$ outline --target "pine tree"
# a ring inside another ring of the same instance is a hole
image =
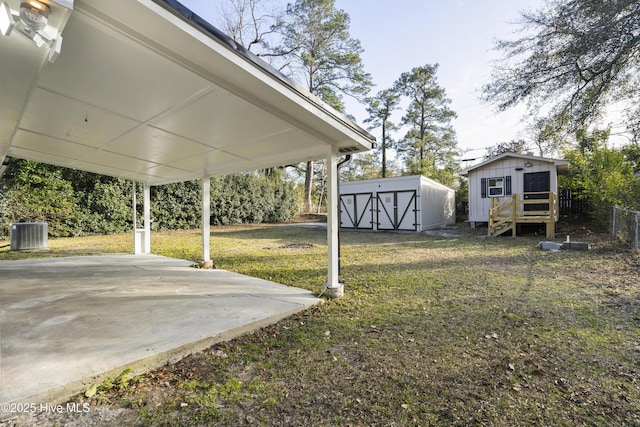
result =
[[[444,184],[451,184],[454,180],[454,176],[457,165],[455,158],[458,154],[455,133],[450,122],[458,115],[448,107],[452,100],[447,98],[445,90],[438,84],[436,76],[438,64],[432,65],[428,64],[424,66],[414,68],[409,72],[404,72],[396,82],[395,87],[401,94],[409,98],[409,106],[400,124],[409,128],[403,139],[398,143],[398,151],[403,153],[409,173],[418,173],[436,179],[448,181]]]
[[[282,32],[282,46],[276,52],[280,57],[280,68],[294,79],[303,84],[307,90],[340,112],[344,112],[343,95],[353,96],[357,98],[365,96],[372,84],[370,75],[365,72],[360,55],[363,51],[360,42],[349,35],[350,18],[346,12],[336,9],[334,0],[298,0],[294,3],[287,6],[287,19]],[[305,174],[305,211],[310,212],[312,208],[311,198],[313,186],[314,162],[307,162]]]

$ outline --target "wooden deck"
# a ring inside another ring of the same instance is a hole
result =
[[[505,233],[511,230],[512,236],[516,236],[517,228],[517,224],[530,223],[544,223],[546,227],[546,238],[555,238],[555,224],[558,220],[558,209],[557,194],[554,192],[538,192],[534,193],[518,193],[507,196],[491,197],[491,206],[489,214],[489,220],[488,233],[493,236],[497,236]]]

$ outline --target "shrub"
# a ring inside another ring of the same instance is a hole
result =
[[[289,220],[297,213],[299,205],[299,198],[294,183],[285,179],[283,172],[277,170],[268,176],[258,172],[235,174],[212,178],[211,187],[211,223],[215,225],[222,225],[246,223],[275,222],[283,222]]]
[[[0,239],[5,239],[9,237],[9,226],[11,222],[10,215],[8,207],[9,205],[7,196],[2,181],[0,181]]]
[[[37,162],[13,159],[0,184],[0,237],[8,237],[9,223],[25,221],[48,221],[50,235],[54,237],[90,234],[106,234],[130,231],[133,225],[132,204],[132,183],[127,180],[47,165]],[[299,198],[295,184],[287,178],[282,170],[274,169],[268,174],[257,172],[228,175],[211,179],[211,224],[231,224],[288,221],[298,212]],[[201,226],[201,181],[190,181],[151,187],[151,206],[152,228],[156,230],[197,228]]]
[[[186,182],[169,184],[160,186],[151,187],[151,205],[152,227],[155,230],[184,229],[201,227],[201,181],[188,181]]]
[[[629,153],[628,147],[617,148],[607,146],[609,131],[595,131],[591,133],[579,132],[577,136],[577,148],[565,152],[565,158],[570,162],[570,174],[566,177],[561,177],[561,187],[574,190],[580,189],[583,196],[590,201],[592,218],[603,225],[607,224],[612,205],[633,209],[639,209],[638,201],[640,194],[640,179],[635,170],[636,163]]]
[[[73,230],[68,226],[69,222],[73,222],[76,217],[74,194],[72,184],[63,178],[59,168],[32,161],[14,159],[7,169],[3,178],[6,184],[6,199],[9,222],[48,222],[49,234],[53,236],[69,236],[73,234]]]
[[[100,234],[121,233],[132,229],[132,207],[131,203],[132,197],[132,184],[122,179],[117,179],[113,178],[104,182],[99,181],[95,182],[92,191],[86,194],[86,204],[82,205],[84,209],[82,210],[83,214],[80,223],[79,231],[83,233]]]

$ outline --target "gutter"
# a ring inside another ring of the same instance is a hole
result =
[[[337,195],[338,199],[337,208],[337,216],[339,222],[340,220],[340,206],[341,202],[340,195],[340,179],[339,177],[340,169],[346,166],[351,163],[352,159],[352,154],[346,155],[344,160],[340,161],[337,165],[338,178],[337,183]],[[340,225],[337,230],[338,262],[338,283],[345,283],[341,275],[341,254],[340,231]]]

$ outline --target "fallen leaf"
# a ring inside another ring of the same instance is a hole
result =
[[[400,406],[404,409],[409,409],[409,405],[407,404],[403,404]]]
[[[90,398],[96,394],[97,390],[97,384],[93,383],[84,393],[85,397]]]
[[[520,386],[516,385],[517,386],[513,386],[513,390],[517,392],[519,392],[523,389]]]
[[[227,359],[228,357],[228,356],[224,351],[220,350],[217,350],[212,354],[216,357],[223,359]]]

